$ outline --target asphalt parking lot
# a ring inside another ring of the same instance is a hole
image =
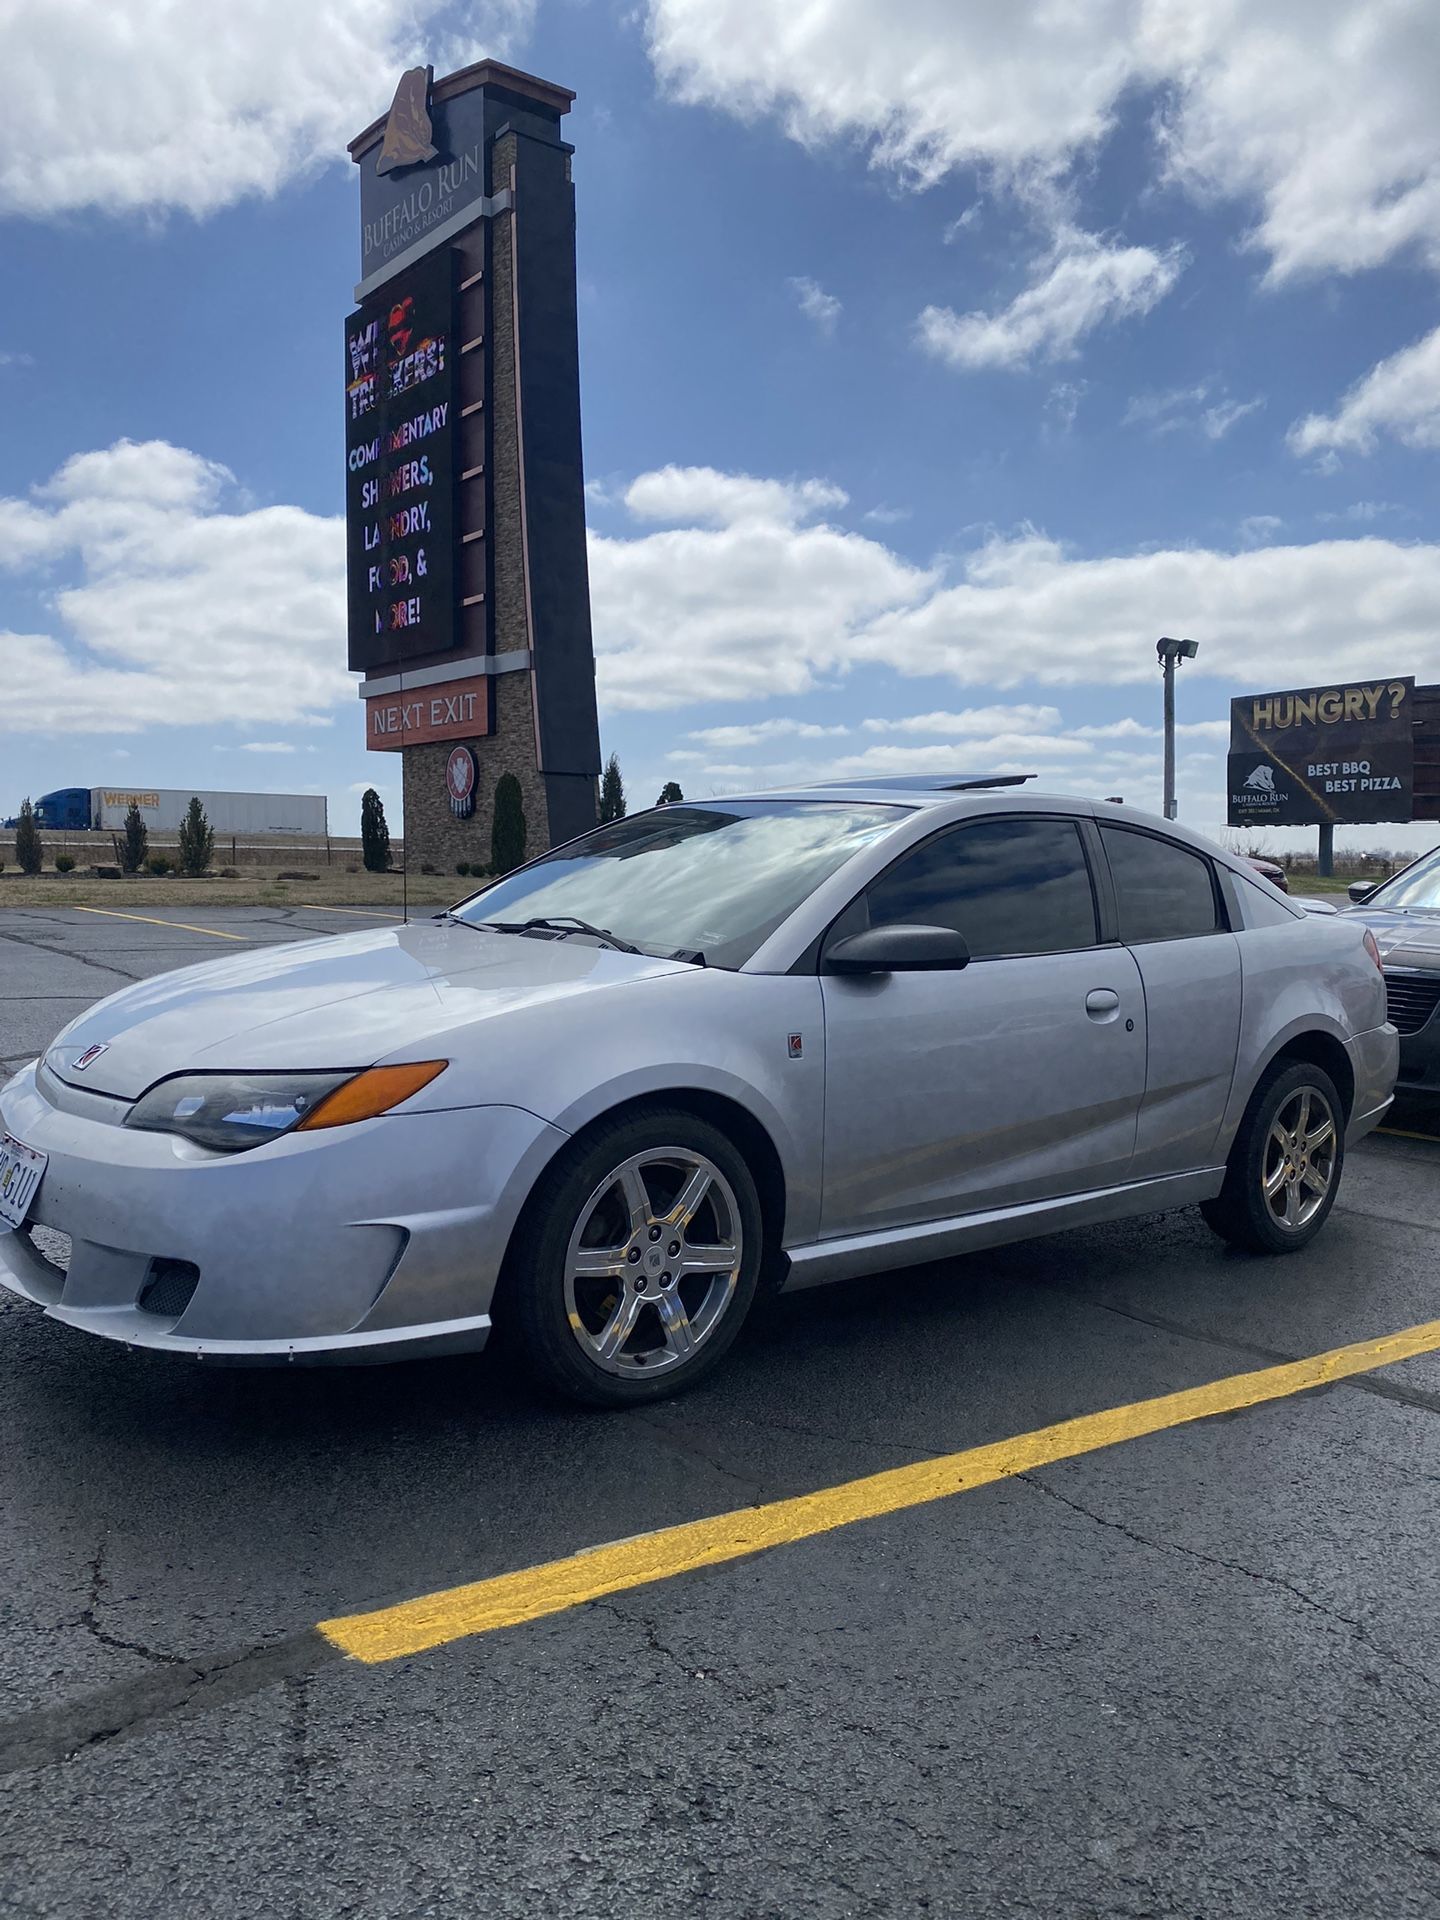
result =
[[[645,1413],[590,1415],[535,1401],[504,1354],[380,1369],[219,1372],[82,1338],[7,1295],[0,1308],[0,1915],[670,1915],[693,1906],[724,1915],[1433,1916],[1440,1912],[1439,1554],[1440,1547],[1440,1112],[1414,1110],[1352,1155],[1333,1220],[1306,1255],[1268,1262],[1228,1252],[1193,1215],[1134,1222],[777,1300],[717,1376],[685,1400]],[[179,912],[8,911],[0,920],[0,1071],[14,1070],[87,1003],[131,980],[230,951],[382,923],[380,916],[295,907]],[[607,1556],[586,1550],[718,1516],[739,1517]],[[1376,1346],[1310,1373],[1288,1364],[1371,1340]],[[600,1591],[627,1554],[658,1576]]]

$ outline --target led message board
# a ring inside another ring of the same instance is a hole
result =
[[[455,438],[458,425],[453,267],[451,251],[442,248],[392,280],[346,322],[347,547],[349,666],[353,672],[393,665],[452,649],[460,638],[455,586]]]
[[[1415,683],[1410,676],[1243,697],[1232,701],[1230,750],[1227,765],[1228,821],[1231,826],[1347,824],[1410,820],[1414,811],[1414,733]]]

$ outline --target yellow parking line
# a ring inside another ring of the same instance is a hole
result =
[[[72,910],[191,932],[225,940],[246,943],[246,936],[141,915],[81,906],[76,906]]]
[[[361,1662],[375,1664],[571,1609],[596,1599],[797,1542],[861,1521],[920,1506],[1139,1437],[1294,1394],[1440,1348],[1440,1320],[1269,1368],[1069,1420],[1021,1435],[805,1494],[660,1530],[370,1612],[321,1621],[317,1630],[337,1649]]]
[[[1396,1137],[1434,1144],[1440,1144],[1440,1135],[1431,1134],[1399,1128],[1382,1127],[1375,1130],[1380,1133],[1392,1137]]]
[[[341,907],[327,906],[314,903],[296,902],[297,906],[305,910],[354,915],[360,917],[386,917],[394,919],[403,919],[404,915],[378,909],[350,909]]]

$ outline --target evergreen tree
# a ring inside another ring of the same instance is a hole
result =
[[[370,787],[364,793],[361,804],[361,831],[363,864],[368,871],[383,872],[390,868],[390,836],[382,802],[377,791]]]
[[[601,783],[599,821],[603,824],[623,819],[627,812],[625,793],[617,756],[613,751],[605,765]]]
[[[122,835],[112,836],[118,864],[126,874],[137,874],[144,866],[148,852],[148,831],[138,805],[132,801],[127,811]]]
[[[520,784],[514,774],[506,773],[501,776],[496,786],[492,826],[492,872],[497,878],[520,866],[524,860],[527,829]]]
[[[202,804],[198,796],[192,796],[178,834],[178,862],[181,873],[195,877],[203,875],[209,868],[212,858],[214,837]]]
[[[23,800],[18,819],[15,841],[16,856],[19,867],[26,874],[38,874],[43,864],[44,850],[37,828],[32,801],[27,797]]]
[[[666,782],[658,798],[657,805],[662,806],[682,802],[684,798],[682,790],[678,783],[672,780]]]

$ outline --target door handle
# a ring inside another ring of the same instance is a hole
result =
[[[1092,1018],[1103,1022],[1114,1018],[1118,1011],[1120,1002],[1118,993],[1111,989],[1093,989],[1087,994],[1085,1003],[1087,1014]]]

